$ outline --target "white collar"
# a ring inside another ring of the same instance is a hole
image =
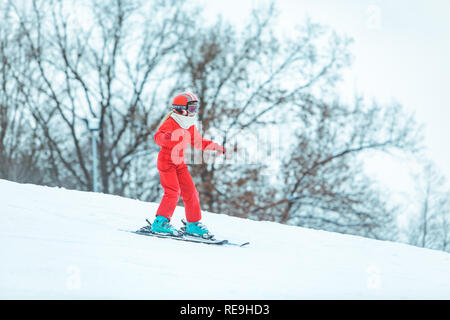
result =
[[[181,127],[185,129],[189,129],[192,125],[195,125],[196,121],[196,116],[191,116],[193,117],[180,115],[174,112],[171,115],[171,116],[180,126]]]

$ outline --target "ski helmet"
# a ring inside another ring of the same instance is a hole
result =
[[[178,113],[185,116],[196,112],[199,106],[198,98],[192,93],[187,92],[183,92],[183,93],[177,95],[174,99],[172,104],[172,108]]]

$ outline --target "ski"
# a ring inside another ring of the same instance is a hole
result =
[[[223,245],[227,244],[234,245],[236,244],[231,244],[226,240],[205,239],[201,238],[186,236],[185,235],[177,236],[166,235],[152,232],[145,232],[126,230],[121,230],[123,231],[130,232],[135,234],[153,237],[163,238],[176,240],[180,241],[184,241],[198,243],[203,243],[213,245]]]
[[[183,225],[184,226],[179,229],[182,231],[184,237],[191,238],[196,239],[194,238],[200,239],[204,239],[202,238],[193,236],[186,233],[186,228],[187,222],[183,219],[180,220],[182,221]],[[242,247],[246,246],[250,244],[249,242],[237,243],[230,242],[229,240],[223,240],[227,242],[223,244]],[[215,240],[213,235],[212,234],[210,239],[214,239]]]
[[[237,243],[230,242],[229,240],[219,240],[212,238],[214,239],[204,239],[200,237],[196,237],[185,234],[182,236],[189,241],[191,240],[195,241],[196,240],[201,240],[196,242],[210,243],[212,240],[212,244],[217,244],[226,245],[243,247],[248,245],[250,244],[249,242]]]
[[[215,239],[213,235],[209,238],[205,238],[193,236],[185,233],[185,227],[181,227],[182,233],[176,236],[174,235],[170,235],[166,234],[158,233],[151,231],[151,223],[147,220],[149,225],[142,228],[136,231],[128,230],[120,230],[123,231],[128,232],[140,235],[177,240],[180,241],[184,241],[197,243],[201,243],[213,245],[226,245],[242,247],[249,245],[249,242],[238,243],[234,243],[224,239],[221,240]],[[182,222],[185,224],[185,221]]]

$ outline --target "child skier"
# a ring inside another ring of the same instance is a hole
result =
[[[199,199],[199,195],[194,184],[184,159],[184,152],[189,144],[197,149],[214,151],[218,151],[222,154],[225,154],[225,149],[217,143],[204,139],[199,133],[195,124],[196,119],[195,117],[199,104],[197,97],[191,93],[186,92],[178,95],[174,98],[172,105],[172,109],[163,119],[154,137],[156,143],[161,147],[157,161],[157,165],[164,193],[162,200],[158,208],[155,219],[151,226],[151,231],[153,232],[177,236],[183,235],[170,224],[171,218],[181,195],[185,206],[186,221],[186,233],[190,235],[206,238],[211,238],[208,229],[200,222],[201,218],[201,213]]]

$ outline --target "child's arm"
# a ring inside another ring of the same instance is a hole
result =
[[[179,141],[172,141],[172,133],[173,131],[171,127],[168,123],[169,122],[164,122],[158,130],[154,137],[155,141],[159,146],[163,147],[169,147],[169,148],[173,147],[178,144],[180,139],[177,140]]]
[[[198,131],[195,125],[193,125],[189,130],[191,137],[191,146],[192,146],[197,149],[213,151],[219,151],[223,153],[225,153],[225,148],[216,143],[212,141],[203,138]]]

